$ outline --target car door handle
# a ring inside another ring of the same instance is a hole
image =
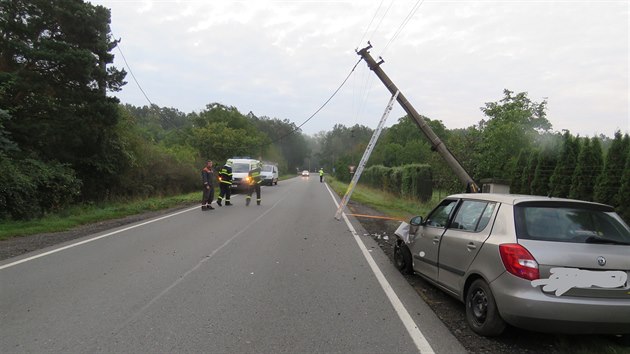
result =
[[[475,248],[476,250],[476,245],[473,243],[471,242],[467,244],[467,249],[470,251],[474,250]]]
[[[435,236],[433,239],[433,243],[435,244],[439,243],[440,238],[439,236]]]

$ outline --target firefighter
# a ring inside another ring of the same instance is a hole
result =
[[[261,188],[262,178],[261,173],[262,163],[259,162],[254,169],[250,170],[248,174],[248,184],[249,182],[248,194],[246,198],[246,207],[250,204],[252,195],[254,190],[256,191],[257,201],[257,205],[261,205]]]
[[[319,169],[320,183],[324,182],[323,181],[324,172],[323,168],[321,168]]]
[[[212,168],[213,164],[212,160],[207,160],[206,166],[202,170],[201,174],[202,176],[203,185],[202,210],[211,210],[215,209],[211,206],[212,201],[214,197],[214,188],[213,184],[214,178],[214,172]]]
[[[225,206],[231,206],[230,198],[231,194],[232,176],[232,161],[227,161],[225,165],[221,169],[219,172],[220,192],[220,196],[218,197],[217,204],[222,207],[222,200],[225,199]]]

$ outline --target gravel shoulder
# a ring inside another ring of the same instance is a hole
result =
[[[533,332],[509,327],[505,334],[499,338],[486,338],[477,335],[468,328],[465,319],[464,305],[455,299],[447,295],[417,275],[404,275],[409,283],[470,353],[540,353],[593,352],[588,347],[593,341],[602,345],[623,343],[627,350],[622,349],[622,353],[630,353],[630,344],[627,337],[622,339],[603,336],[579,336],[557,335]],[[152,218],[189,207],[189,205],[176,208],[139,214],[119,219],[105,221],[81,226],[65,232],[47,233],[9,239],[0,241],[0,260],[4,260],[27,253],[117,227]],[[394,232],[400,222],[380,219],[365,218],[361,217],[359,221],[372,238],[377,242],[382,250],[393,263]],[[353,213],[367,215],[382,216],[382,213],[360,204],[351,201],[348,207]]]

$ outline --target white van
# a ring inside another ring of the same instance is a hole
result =
[[[263,167],[262,165],[261,173],[263,180],[263,184],[271,186],[275,184],[276,186],[278,183],[278,179],[279,175],[278,172],[278,168],[276,164],[267,162],[263,162]]]
[[[232,162],[232,174],[233,176],[231,188],[234,189],[243,190],[247,188],[246,178],[251,170],[255,169],[260,162],[259,160],[247,158],[232,158],[227,160],[228,162]]]

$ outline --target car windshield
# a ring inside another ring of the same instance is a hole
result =
[[[233,167],[233,171],[234,173],[238,173],[249,172],[249,164],[247,163],[234,163]]]
[[[563,204],[555,203],[550,205],[532,203],[534,204],[516,204],[515,209],[515,216],[517,237],[526,239],[582,243],[605,243],[625,245],[630,245],[630,231],[616,213],[605,208],[586,204]]]
[[[264,165],[263,164],[262,171],[267,172],[271,172],[273,171],[273,167],[270,165]]]

